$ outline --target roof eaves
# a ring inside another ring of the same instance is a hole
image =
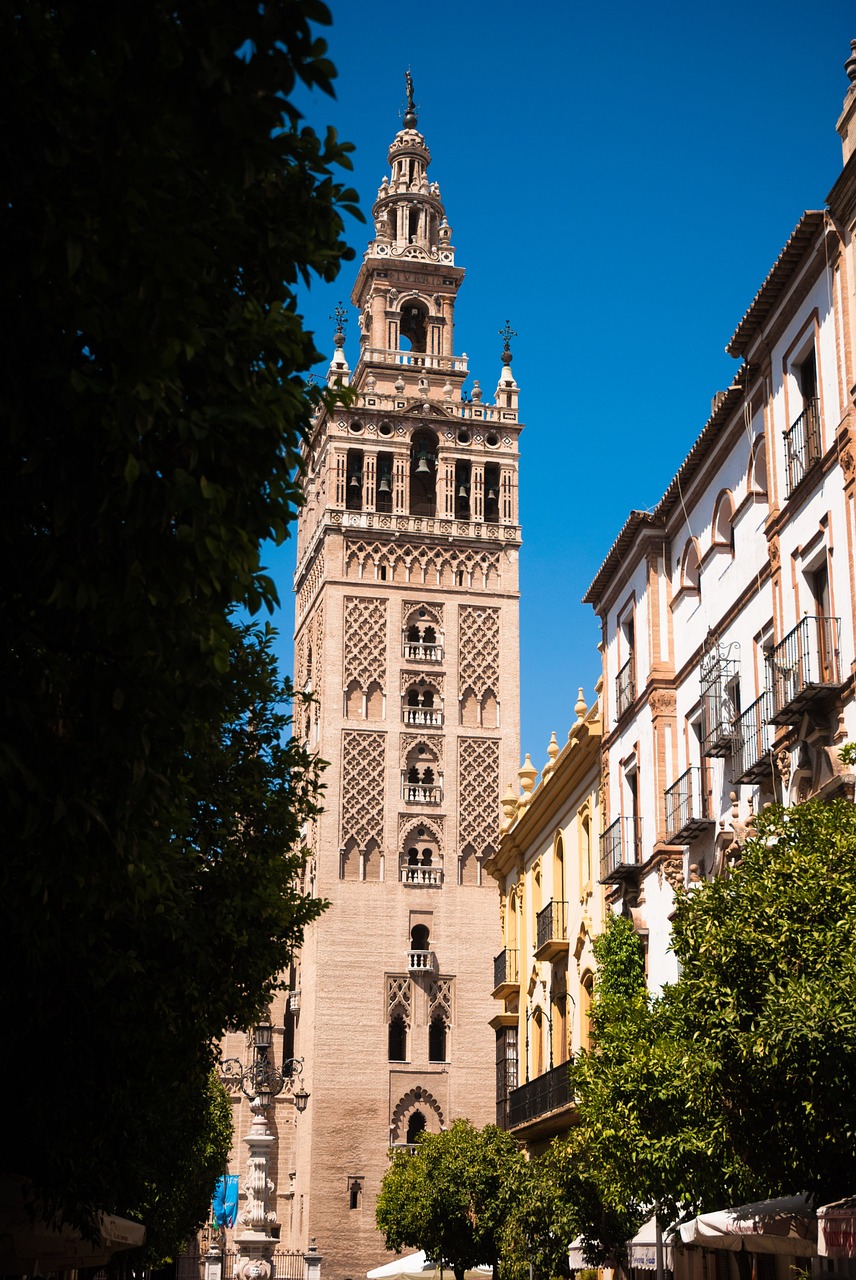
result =
[[[825,212],[821,210],[809,210],[804,213],[740,322],[725,349],[727,353],[735,357],[745,357],[748,347],[787,288],[813,240],[824,223]]]

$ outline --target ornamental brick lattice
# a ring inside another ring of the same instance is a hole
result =
[[[497,690],[499,674],[500,647],[499,643],[500,623],[500,613],[499,609],[465,606],[460,609],[459,622],[459,685],[461,693],[470,688],[480,699],[488,689]]]
[[[347,686],[354,680],[365,693],[370,683],[374,681],[384,687],[386,680],[387,626],[387,600],[362,597],[345,598],[344,637],[344,682]]]
[[[385,734],[379,732],[343,731],[343,782],[341,836],[341,845],[353,838],[358,848],[364,848],[372,838],[383,848],[384,780]]]
[[[401,1016],[408,1025],[411,1021],[412,999],[412,987],[411,978],[404,976],[393,976],[388,979],[387,1002],[387,1022],[391,1021],[396,1016]]]
[[[487,850],[495,848],[498,833],[500,794],[499,765],[499,742],[491,739],[462,739],[459,744],[459,845],[462,849],[469,843],[478,856],[483,856]]]

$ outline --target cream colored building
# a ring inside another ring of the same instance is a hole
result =
[[[499,1008],[491,1022],[496,1034],[496,1122],[519,1138],[534,1154],[571,1124],[573,1109],[569,1094],[567,1065],[570,1056],[588,1043],[588,1012],[595,970],[591,942],[603,927],[604,895],[598,880],[599,793],[601,740],[600,702],[597,696],[587,708],[582,689],[574,709],[577,717],[561,750],[553,733],[540,779],[528,756],[519,774],[520,792],[510,787],[503,800],[504,816],[498,850],[486,866],[499,884],[503,945],[494,962],[494,996]]]

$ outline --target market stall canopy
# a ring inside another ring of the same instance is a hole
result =
[[[817,1218],[803,1195],[776,1199],[701,1215],[680,1226],[680,1236],[684,1244],[737,1252],[744,1248],[752,1252],[806,1257],[817,1256]]]
[[[657,1267],[656,1246],[656,1217],[652,1216],[639,1230],[628,1245],[628,1267],[656,1271]],[[672,1247],[663,1243],[663,1265],[666,1270],[673,1270]]]
[[[851,1196],[819,1208],[817,1212],[818,1226],[818,1256],[832,1258],[856,1258],[856,1196]]]
[[[10,1276],[103,1266],[118,1252],[143,1245],[145,1238],[145,1228],[142,1224],[105,1213],[98,1214],[99,1239],[93,1241],[85,1240],[80,1232],[66,1223],[57,1215],[40,1216],[40,1204],[27,1199],[20,1179],[0,1178],[0,1267],[0,1272]]]
[[[441,1274],[449,1278],[453,1276],[452,1268],[448,1266],[443,1267],[429,1259],[423,1250],[387,1263],[367,1272],[367,1280],[414,1280],[418,1277],[422,1280],[440,1280]],[[465,1272],[466,1280],[483,1280],[492,1275],[492,1266],[479,1266]]]

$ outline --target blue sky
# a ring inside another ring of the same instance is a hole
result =
[[[404,69],[411,67],[421,129],[432,153],[431,179],[439,181],[459,264],[467,270],[456,311],[456,349],[468,353],[471,372],[491,399],[501,367],[498,331],[509,318],[524,430],[521,445],[521,750],[542,766],[551,729],[564,741],[580,684],[590,703],[599,668],[597,620],[580,600],[631,508],[653,508],[709,415],[711,397],[730,383],[738,366],[723,349],[804,209],[820,208],[840,169],[841,149],[835,126],[848,82],[842,67],[856,33],[853,0],[828,0],[814,8],[792,0],[656,4],[476,3],[472,0],[406,6],[338,0],[327,38],[339,75],[335,102],[318,93],[296,99],[310,124],[320,130],[329,123],[356,146],[353,179],[368,217],[404,107]],[[348,299],[357,267],[352,262],[334,285],[315,284],[301,306],[320,350],[331,353],[335,302]],[[285,606],[278,618],[282,669],[291,670],[293,549],[292,542],[268,557]],[[346,354],[353,368],[358,351],[355,316],[351,305]],[[350,219],[349,236],[360,260],[369,232]]]

